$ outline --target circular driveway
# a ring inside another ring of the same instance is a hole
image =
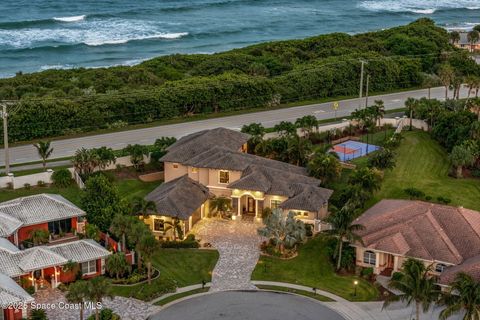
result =
[[[198,296],[175,304],[151,316],[149,319],[156,320],[176,320],[180,319],[197,320],[215,320],[219,319],[226,320],[311,320],[345,320],[342,316],[324,305],[310,299],[295,295],[283,293],[256,291],[249,292],[243,291],[228,291]]]

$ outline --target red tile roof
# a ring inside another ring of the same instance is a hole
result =
[[[469,270],[480,270],[480,212],[467,209],[418,201],[400,200],[382,200],[359,217],[355,222],[366,227],[359,233],[363,240],[365,247],[394,254],[432,261],[443,262],[449,264],[460,265],[469,261]],[[454,270],[461,270],[461,265]]]

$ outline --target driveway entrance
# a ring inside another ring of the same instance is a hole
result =
[[[213,247],[219,251],[219,259],[212,273],[212,285],[209,291],[244,290],[254,290],[258,289],[250,282],[251,275],[258,261],[260,254],[259,246],[262,241],[262,237],[258,236],[257,230],[263,224],[252,221],[236,221],[212,219],[204,219],[195,226],[193,231],[201,241],[211,243]]]

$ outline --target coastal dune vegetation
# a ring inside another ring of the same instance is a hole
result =
[[[86,132],[201,114],[219,113],[252,108],[269,108],[293,101],[302,101],[332,97],[357,95],[360,72],[360,60],[366,60],[365,70],[371,77],[370,92],[381,92],[422,86],[429,74],[433,74],[441,63],[446,62],[456,68],[463,68],[462,73],[480,75],[479,69],[463,50],[454,49],[445,30],[436,26],[431,19],[421,19],[407,25],[380,31],[354,35],[336,33],[304,39],[264,43],[216,54],[170,55],[152,59],[135,66],[122,66],[93,69],[50,70],[38,73],[26,74],[18,73],[14,78],[0,79],[0,100],[19,100],[19,111],[10,115],[9,136],[12,141],[21,141]]]

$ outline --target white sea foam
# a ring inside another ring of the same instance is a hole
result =
[[[61,17],[54,17],[53,20],[61,22],[76,22],[84,20],[86,17],[86,15],[79,15],[79,16]]]
[[[171,32],[155,23],[151,23],[143,21],[135,21],[116,18],[104,19],[92,19],[85,20],[85,23],[62,26],[56,26],[52,28],[44,28],[36,27],[11,30],[6,30],[0,29],[0,45],[17,49],[21,48],[50,47],[61,45],[84,44],[91,46],[114,45],[124,44],[130,41],[153,39],[167,39],[165,40],[178,39],[189,34],[186,32]]]
[[[480,9],[480,0],[458,0],[454,1],[450,0],[367,0],[359,2],[358,7],[371,11],[403,12],[409,12],[417,14],[432,14],[441,9],[468,9],[473,10]]]

